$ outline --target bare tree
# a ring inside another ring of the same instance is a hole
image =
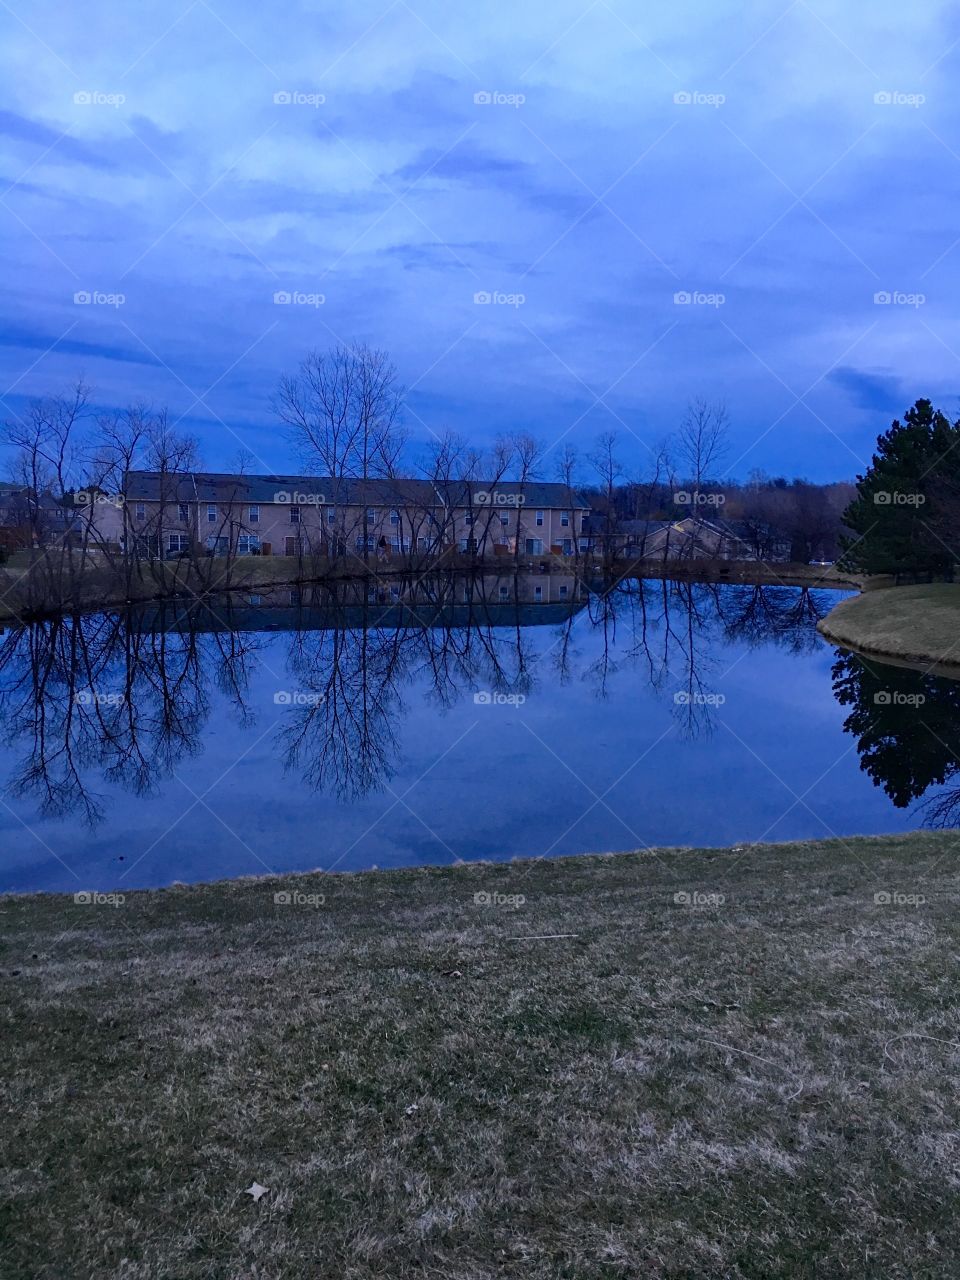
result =
[[[522,534],[522,517],[525,504],[527,484],[538,477],[544,450],[543,445],[527,432],[520,432],[513,439],[513,453],[516,465],[517,477],[519,486],[517,512],[517,535],[515,545],[515,558],[519,557]]]
[[[724,404],[719,401],[711,404],[700,397],[690,402],[678,432],[676,447],[678,465],[683,471],[683,478],[692,481],[695,492],[699,492],[702,485],[709,479],[728,449],[729,416]]]
[[[568,506],[566,512],[570,523],[574,559],[578,562],[580,557],[579,542],[579,530],[576,524],[578,512],[576,504],[576,489],[578,482],[580,464],[578,453],[574,445],[567,442],[555,458],[554,469],[556,480],[565,487]]]
[[[619,521],[616,502],[618,484],[625,472],[617,454],[619,439],[616,432],[607,432],[599,436],[595,448],[588,456],[588,460],[598,479],[600,492],[601,518],[603,523],[602,550],[605,568],[609,565],[614,556],[617,531]]]
[[[386,353],[359,343],[351,345],[341,344],[327,352],[314,351],[305,357],[295,375],[282,378],[274,407],[288,429],[303,464],[314,472],[335,481],[347,478],[363,479],[394,476],[406,439],[400,423],[402,396],[396,370]]]

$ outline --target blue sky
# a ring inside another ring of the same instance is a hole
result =
[[[0,228],[5,266],[0,378],[5,415],[84,374],[105,407],[147,399],[198,436],[208,465],[227,466],[242,444],[263,469],[288,469],[294,458],[270,407],[277,380],[307,349],[358,338],[389,350],[409,391],[407,421],[416,440],[452,426],[482,445],[512,427],[587,450],[600,431],[617,430],[638,473],[694,395],[727,402],[734,439],[725,466],[736,476],[756,467],[819,479],[849,477],[864,466],[878,431],[920,394],[957,413],[960,146],[957,129],[960,16],[945,3],[846,5],[838,0],[651,6],[617,0],[453,6],[432,0],[267,5],[181,0],[125,6],[14,1],[5,7]]]

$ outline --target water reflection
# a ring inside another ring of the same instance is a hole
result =
[[[679,734],[692,738],[711,734],[721,705],[724,652],[717,636],[753,648],[772,645],[800,654],[821,646],[814,627],[833,602],[830,594],[801,589],[625,580],[608,587],[586,584],[571,575],[490,575],[357,583],[173,601],[121,613],[66,617],[14,630],[0,643],[0,726],[16,753],[9,793],[32,801],[43,816],[78,815],[95,825],[107,815],[103,783],[117,784],[137,797],[157,793],[184,759],[201,754],[217,691],[231,723],[270,736],[288,777],[344,801],[388,787],[402,758],[399,736],[412,692],[441,710],[471,697],[521,702],[556,687],[581,681],[599,701],[609,698],[613,675],[632,667],[670,708]],[[922,757],[912,765],[883,739],[864,749],[865,765],[899,805],[945,774],[926,738]],[[258,725],[249,694],[253,672],[267,672],[274,683],[275,724]],[[837,685],[840,701],[865,703],[864,673],[849,668]],[[847,726],[869,743],[874,724],[855,710]],[[937,722],[949,742],[953,700]],[[912,770],[917,776],[891,782],[887,774]]]
[[[838,701],[850,710],[844,724],[845,731],[855,735],[862,768],[898,808],[905,808],[926,796],[931,788],[948,784],[960,771],[960,682],[910,668],[887,665],[849,653],[839,653],[833,671],[834,691]],[[920,810],[925,824],[941,827],[955,826],[960,818],[960,786],[948,788],[929,797]]]

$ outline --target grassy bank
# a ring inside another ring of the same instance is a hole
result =
[[[886,656],[900,661],[933,664],[960,671],[960,585],[942,583],[884,588],[842,601],[817,626],[826,638],[844,647],[880,657]]]
[[[774,562],[742,560],[661,560],[638,559],[626,563],[616,562],[616,574],[621,577],[667,578],[674,580],[689,580],[714,583],[733,583],[751,585],[780,585],[827,589],[861,589],[867,581],[862,576],[841,571],[834,565],[823,566],[791,562]]]
[[[6,1100],[0,1275],[44,1280],[347,1277],[522,1277],[600,1280],[641,1276],[939,1276],[959,1274],[960,1060],[960,881],[954,832],[893,838],[250,881],[132,894],[116,906],[40,896],[1,899],[3,1024],[0,1045]],[[244,1191],[256,1182],[269,1189],[258,1201]]]

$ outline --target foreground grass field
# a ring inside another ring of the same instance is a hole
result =
[[[905,662],[925,662],[960,669],[960,584],[938,584],[881,588],[841,601],[819,625],[819,630],[833,642],[865,653],[891,657]]]
[[[938,1277],[960,1274],[960,912],[960,836],[953,832],[916,836],[240,882],[130,894],[118,905],[42,896],[0,898],[3,1013],[0,1074],[5,1082],[0,1273],[6,1278],[115,1277],[119,1280],[520,1277],[585,1280],[637,1277]]]

